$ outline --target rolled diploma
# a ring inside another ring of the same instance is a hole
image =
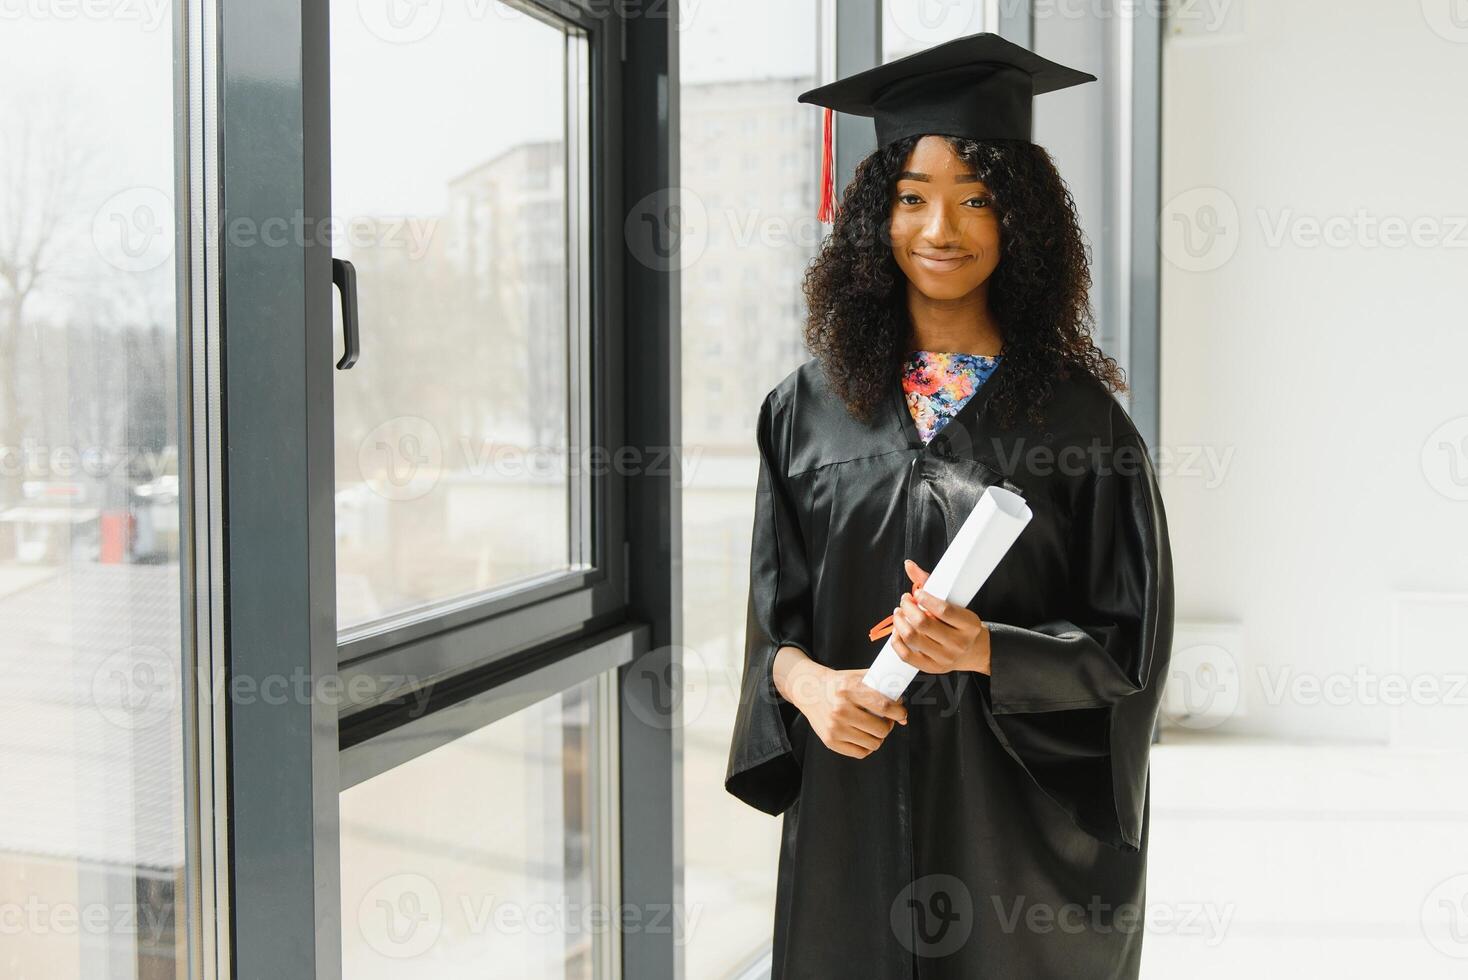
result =
[[[1033,516],[1031,510],[1019,495],[997,486],[989,486],[984,491],[922,586],[926,592],[962,607],[968,605]],[[863,678],[863,683],[890,698],[899,698],[919,670],[901,659],[891,644],[896,632],[888,635],[886,643]]]

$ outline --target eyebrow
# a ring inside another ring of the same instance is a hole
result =
[[[908,179],[917,181],[932,182],[932,177],[925,173],[909,171],[903,171],[898,175],[898,179]],[[980,182],[978,175],[973,173],[958,174],[954,183],[973,182]]]

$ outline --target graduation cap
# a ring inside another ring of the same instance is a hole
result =
[[[825,106],[820,221],[830,221],[833,214],[833,111],[873,117],[879,146],[912,135],[945,135],[978,140],[1031,140],[1033,96],[1095,80],[1096,76],[1050,61],[998,35],[984,31],[949,41],[805,92],[798,97],[798,102]]]

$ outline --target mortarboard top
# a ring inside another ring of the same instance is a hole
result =
[[[830,221],[833,211],[832,160],[832,112],[873,117],[879,146],[913,135],[946,135],[979,140],[1012,139],[1030,141],[1032,134],[1032,98],[1042,94],[1097,79],[1094,75],[1053,62],[995,34],[984,32],[957,38],[805,92],[798,97],[798,102],[825,106],[820,221]]]

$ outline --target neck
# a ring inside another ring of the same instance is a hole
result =
[[[952,351],[991,356],[1001,354],[1003,345],[1002,332],[989,310],[987,300],[987,281],[965,296],[951,300],[934,299],[925,295],[909,282],[907,303],[911,327],[908,339],[909,349]]]

